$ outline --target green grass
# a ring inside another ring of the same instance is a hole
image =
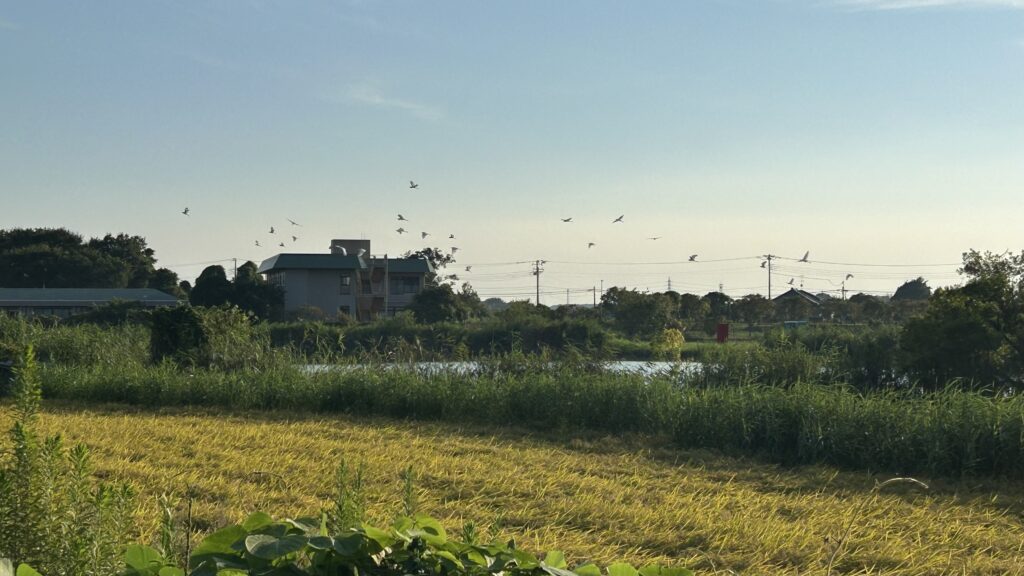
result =
[[[143,539],[155,538],[158,528],[157,496],[168,492],[179,498],[192,491],[194,525],[203,532],[238,520],[257,508],[281,517],[317,513],[330,496],[333,473],[339,462],[365,463],[369,518],[383,524],[401,512],[402,470],[411,465],[416,475],[415,490],[421,511],[439,518],[452,531],[471,520],[484,535],[515,536],[521,546],[529,550],[563,549],[572,563],[590,559],[602,564],[623,560],[643,565],[649,561],[698,568],[700,574],[823,574],[843,534],[850,532],[835,560],[834,574],[938,575],[943,574],[1000,575],[1024,573],[1024,493],[1019,482],[976,479],[928,480],[930,491],[901,487],[872,492],[879,477],[822,466],[781,467],[704,451],[673,448],[665,437],[561,430],[539,433],[518,428],[402,421],[390,419],[287,412],[237,412],[45,403],[41,427],[89,445],[98,474],[105,479],[127,479],[140,489],[137,529]],[[9,427],[9,414],[0,410],[0,427]]]

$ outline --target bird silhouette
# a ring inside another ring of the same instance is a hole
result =
[[[765,268],[767,263],[767,261],[762,261],[760,266],[761,268]]]
[[[415,189],[419,187],[419,185],[415,183],[416,182],[410,180],[409,183],[409,188],[411,189]]]
[[[793,285],[794,281],[793,277],[792,279],[791,277],[787,284],[789,285]]]
[[[269,230],[270,235],[275,233],[275,230],[273,226],[271,226]]]
[[[454,234],[450,234],[449,237],[449,239],[454,239],[456,238]]]
[[[688,261],[691,262],[697,261],[696,260],[698,256],[697,254],[693,254],[689,256]]]
[[[282,242],[280,242],[279,245],[281,247],[285,247],[285,244]]]
[[[189,216],[190,211],[191,210],[187,207],[186,206],[182,212],[183,215],[188,216]]]
[[[466,272],[470,272],[472,267],[471,264],[470,266],[466,266],[465,269]]]
[[[646,239],[653,241],[655,241],[660,239],[663,237],[649,237]]]
[[[401,228],[396,229],[396,232],[400,234],[400,235],[405,233],[407,232],[405,229],[400,227]]]
[[[291,237],[293,241],[294,242],[298,240],[298,237],[293,235]]]
[[[421,232],[421,239],[425,239],[428,235],[429,237],[429,233],[425,232]]]
[[[290,219],[287,219],[290,224],[294,226],[301,226],[301,225],[294,221]]]
[[[459,248],[454,246],[452,247],[451,248],[451,252],[453,255],[457,252]]]
[[[408,221],[403,215],[399,213],[397,216],[397,220],[400,221]]]
[[[847,274],[844,280],[848,280],[854,277],[854,275],[852,274]]]
[[[564,223],[568,223],[572,221],[574,219],[571,217],[567,218],[563,218],[560,220]]]
[[[799,260],[797,261],[802,262],[808,262],[809,252],[810,251],[806,251],[803,257]]]
[[[260,246],[261,246],[258,240],[255,241],[255,246],[259,247]]]
[[[620,215],[619,217],[612,221],[612,223],[623,223],[624,219],[624,215]]]
[[[589,242],[587,247],[590,249],[596,245],[597,244],[593,242]]]

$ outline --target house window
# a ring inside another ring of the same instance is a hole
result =
[[[420,278],[416,276],[394,276],[390,278],[390,293],[394,295],[415,294],[420,291]]]
[[[347,295],[351,294],[352,286],[352,278],[350,273],[346,272],[342,272],[340,275],[340,289],[339,294],[343,295]]]
[[[281,287],[283,288],[285,285],[285,271],[276,271],[268,274],[268,283],[271,285]]]

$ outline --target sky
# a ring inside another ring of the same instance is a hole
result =
[[[373,254],[397,255],[424,247],[459,248],[453,270],[482,296],[525,299],[537,290],[531,264],[542,259],[542,303],[590,303],[605,286],[685,292],[769,293],[762,256],[774,253],[772,294],[796,285],[813,292],[847,291],[889,294],[905,281],[922,275],[933,287],[958,283],[957,265],[967,249],[999,251],[1024,249],[1024,0],[734,0],[614,2],[596,0],[444,1],[110,1],[80,3],[0,0],[0,228],[65,227],[89,237],[122,232],[144,236],[160,262],[192,281],[206,265],[263,260],[281,252],[326,252],[332,238],[370,238]]]

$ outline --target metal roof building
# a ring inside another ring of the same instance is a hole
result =
[[[180,303],[176,297],[154,289],[52,288],[0,288],[0,311],[27,316],[53,316],[63,318],[89,311],[116,301],[136,302],[148,307],[175,306]]]

